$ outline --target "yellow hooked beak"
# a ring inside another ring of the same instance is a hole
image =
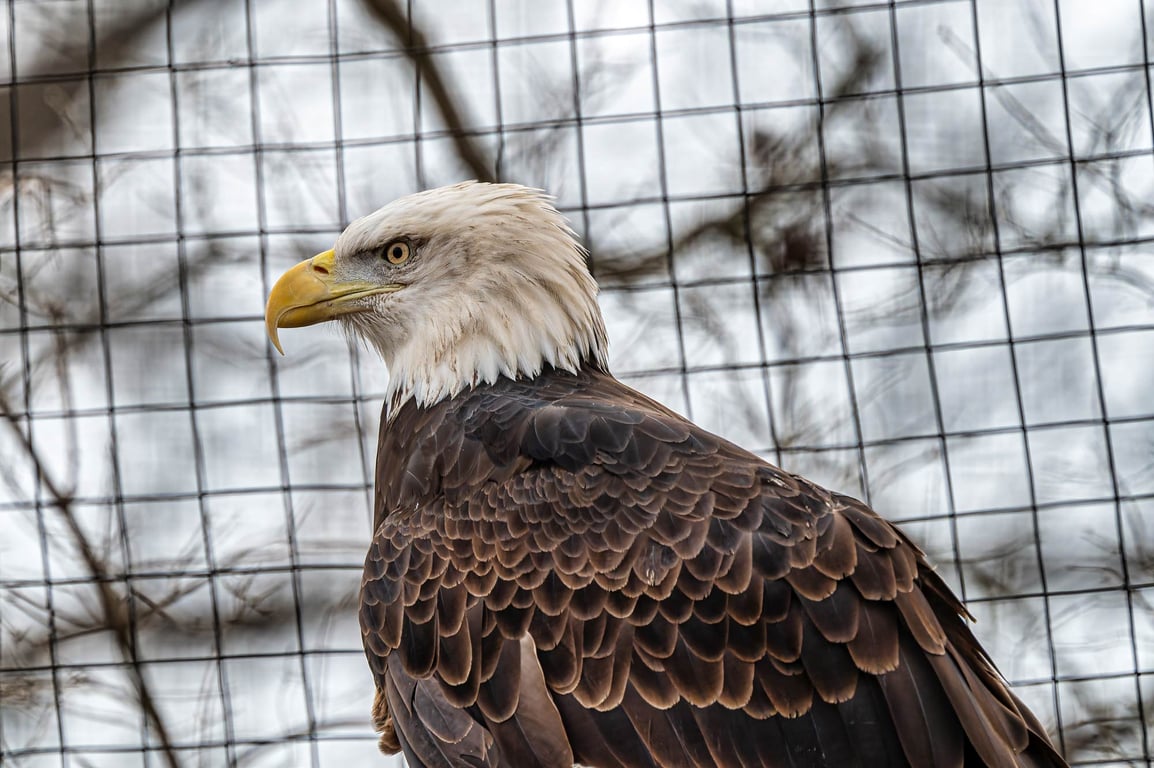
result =
[[[356,300],[372,295],[395,292],[404,286],[397,284],[382,284],[363,281],[340,282],[334,278],[334,251],[330,249],[292,267],[279,278],[269,295],[266,311],[266,328],[269,338],[280,353],[285,354],[278,338],[278,328],[301,327],[324,322],[346,314],[366,311],[366,307],[357,304]]]

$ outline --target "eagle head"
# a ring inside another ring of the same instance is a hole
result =
[[[277,329],[310,325],[334,319],[378,350],[390,371],[388,399],[394,406],[411,398],[425,406],[481,383],[492,383],[500,377],[535,377],[546,365],[575,372],[582,365],[607,368],[605,325],[596,301],[597,287],[586,266],[586,254],[568,223],[543,192],[518,185],[465,182],[403,197],[348,225],[332,248],[294,266],[277,281],[267,301],[266,327],[273,344],[283,353]]]

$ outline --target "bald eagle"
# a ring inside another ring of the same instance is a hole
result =
[[[614,379],[607,367],[607,337],[585,251],[546,195],[517,185],[469,182],[404,197],[349,225],[331,249],[291,268],[270,292],[266,317],[269,338],[280,349],[277,330],[335,319],[378,350],[390,373],[377,455],[374,530],[364,569],[360,607],[363,643],[377,690],[372,715],[385,753],[403,752],[411,766],[658,768],[723,766],[956,768],[1064,765],[1039,722],[1013,693],[968,628],[966,610],[907,537],[861,502],[781,470]]]

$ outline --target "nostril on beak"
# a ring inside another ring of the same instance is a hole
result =
[[[324,275],[329,275],[329,270],[323,266],[315,263],[312,266],[313,271],[319,274]]]

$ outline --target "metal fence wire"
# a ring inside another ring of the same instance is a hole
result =
[[[550,190],[590,247],[610,330],[613,370],[626,381],[779,465],[865,499],[919,542],[976,616],[978,636],[1075,765],[1154,765],[1154,119],[1154,4],[1145,0],[485,0],[6,0],[0,14],[0,764],[15,766],[324,766],[400,764],[377,754],[369,717],[372,688],[354,609],[371,517],[372,460],[386,371],[376,357],[324,327],[287,332],[284,359],[264,339],[262,308],[271,281],[292,263],[329,247],[344,224],[407,192],[469,178],[512,180]]]

